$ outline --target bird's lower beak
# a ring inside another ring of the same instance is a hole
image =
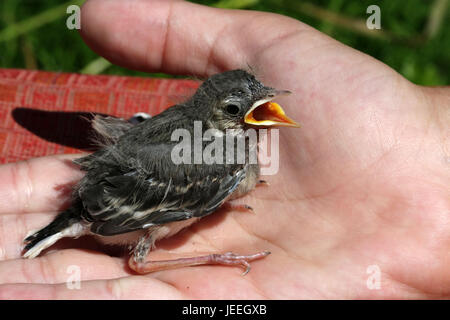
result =
[[[279,104],[271,101],[274,97],[266,99],[260,100],[255,103],[245,115],[244,119],[245,123],[256,126],[280,126],[297,127],[301,126],[296,122],[287,116],[284,111]]]

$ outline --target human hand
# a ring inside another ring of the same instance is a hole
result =
[[[277,175],[264,177],[271,186],[256,189],[241,200],[254,208],[255,214],[222,210],[207,217],[178,235],[160,242],[149,258],[156,260],[170,254],[193,253],[197,251],[250,253],[266,249],[273,252],[268,258],[252,263],[252,271],[243,278],[238,268],[219,266],[200,266],[154,273],[144,276],[134,275],[126,266],[126,258],[109,256],[101,251],[65,248],[31,260],[20,259],[21,242],[27,233],[48,223],[70,196],[54,186],[74,184],[82,174],[63,156],[36,159],[0,167],[0,206],[1,228],[0,297],[17,298],[131,298],[229,298],[403,298],[448,297],[450,290],[450,277],[447,269],[450,247],[450,210],[449,89],[425,88],[413,85],[381,62],[348,47],[293,19],[269,13],[220,10],[179,1],[151,1],[89,0],[82,9],[82,36],[95,51],[117,64],[140,70],[206,76],[229,69],[244,68],[249,64],[264,83],[279,89],[289,89],[294,94],[277,100],[291,117],[302,124],[302,129],[280,129],[280,169]],[[66,286],[69,265],[80,266],[81,290],[69,290]],[[378,265],[381,281],[379,290],[369,290],[367,267]]]

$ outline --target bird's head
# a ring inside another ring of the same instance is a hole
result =
[[[250,127],[264,127],[281,126],[300,127],[295,121],[286,116],[281,106],[271,100],[278,96],[291,93],[285,90],[278,90],[265,86],[251,74],[243,70],[233,70],[211,76],[201,85],[193,97],[192,102],[197,106],[200,117],[205,117],[207,121],[214,127],[220,130],[233,129],[244,129]]]

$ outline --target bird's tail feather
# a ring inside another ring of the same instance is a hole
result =
[[[60,213],[50,224],[29,236],[25,238],[24,242],[25,242],[23,257],[28,258],[33,258],[40,254],[41,251],[50,246],[63,237],[70,236],[74,237],[82,234],[84,228],[80,222],[79,214],[76,207],[72,206],[72,207]]]

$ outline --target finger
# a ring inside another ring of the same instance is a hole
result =
[[[25,283],[44,283],[49,284],[64,283],[97,279],[110,279],[122,277],[129,275],[125,260],[121,258],[114,258],[97,252],[73,249],[68,249],[50,253],[46,255],[33,259],[17,259],[0,262],[0,284]]]
[[[172,285],[146,276],[132,276],[116,279],[84,281],[80,283],[79,287],[63,284],[12,284],[0,285],[0,299],[77,299],[88,300],[99,299],[103,300],[118,299],[181,299],[186,298],[179,290]]]
[[[63,206],[68,204],[73,185],[83,176],[82,172],[70,161],[81,155],[59,155],[32,159],[0,166],[0,210],[0,214],[11,214],[37,212],[54,211],[60,210]]]
[[[180,74],[192,74],[204,76],[226,69],[241,68],[253,63],[254,56],[267,47],[273,45],[276,40],[300,30],[312,29],[301,23],[292,19],[269,13],[218,9],[180,1],[155,0],[155,1],[142,0],[127,2],[120,0],[89,0],[83,5],[81,34],[88,45],[95,51],[116,64],[135,69],[147,71],[161,71]]]

